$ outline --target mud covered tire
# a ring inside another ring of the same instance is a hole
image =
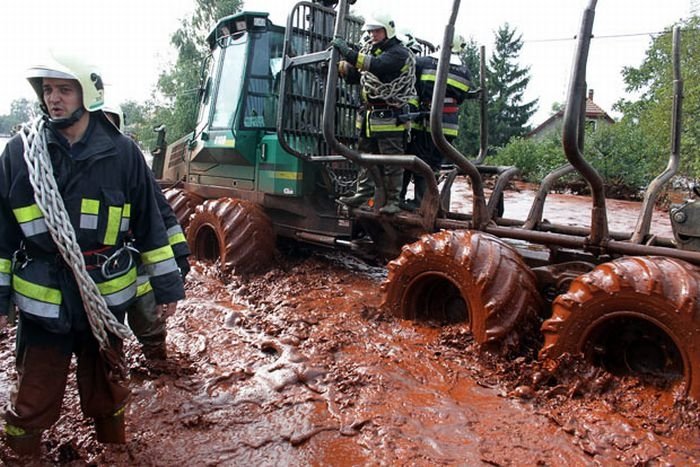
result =
[[[219,260],[220,269],[225,273],[244,274],[259,272],[268,268],[273,259],[275,250],[275,236],[272,225],[268,217],[258,205],[248,201],[230,198],[221,198],[206,201],[197,207],[188,227],[187,232],[188,244],[196,259]]]
[[[163,192],[166,199],[172,208],[178,221],[184,232],[186,230],[192,215],[195,211],[196,207],[204,201],[204,199],[197,195],[178,188],[170,188]]]
[[[537,329],[541,300],[536,286],[535,275],[513,248],[494,236],[480,232],[470,231],[443,231],[422,236],[418,241],[403,247],[400,256],[388,264],[388,276],[382,287],[384,294],[383,309],[397,317],[414,320],[431,319],[449,322],[467,322],[474,338],[479,344],[496,344],[506,350],[518,345],[523,332],[531,333]]]
[[[540,352],[541,359],[554,359],[566,353],[573,355],[582,354],[591,359],[593,350],[600,352],[601,344],[596,341],[606,330],[607,324],[610,345],[617,345],[625,336],[620,324],[632,321],[652,327],[675,344],[672,355],[676,354],[682,367],[681,371],[690,396],[700,401],[700,269],[681,260],[662,257],[625,257],[599,266],[574,280],[567,293],[559,296],[554,300],[551,318],[543,323],[544,346]],[[669,365],[668,356],[662,353],[664,365]],[[649,355],[649,345],[645,345],[642,355]],[[663,341],[659,341],[660,350],[664,350]],[[626,357],[631,351],[625,350]]]

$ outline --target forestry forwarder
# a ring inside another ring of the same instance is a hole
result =
[[[386,258],[399,256],[388,264],[389,274],[383,288],[385,309],[397,317],[466,323],[475,340],[486,348],[508,353],[525,341],[544,339],[539,357],[553,359],[565,354],[579,354],[615,373],[684,383],[686,393],[700,400],[700,206],[693,199],[671,209],[674,239],[650,235],[652,209],[661,189],[678,170],[682,84],[680,76],[679,31],[674,31],[674,87],[672,145],[668,167],[648,186],[635,232],[609,232],[602,178],[582,157],[586,87],[585,75],[596,1],[592,0],[584,12],[565,113],[563,144],[568,163],[544,178],[526,221],[503,218],[499,208],[506,183],[519,172],[514,168],[483,165],[486,151],[484,52],[481,59],[481,153],[471,162],[444,139],[440,117],[459,0],[453,0],[452,13],[444,34],[429,123],[435,144],[455,167],[438,184],[429,166],[413,155],[385,156],[359,153],[356,149],[355,118],[359,104],[359,90],[337,78],[338,52],[329,46],[335,36],[357,45],[361,42],[361,21],[349,15],[348,0],[299,2],[289,16],[285,29],[272,24],[265,13],[244,12],[221,19],[207,38],[211,52],[203,68],[197,129],[163,150],[153,163],[186,234],[194,256],[218,261],[225,272],[246,273],[263,268],[272,261],[277,237]],[[546,196],[555,180],[574,171],[586,180],[592,190],[591,228],[551,224],[542,219]],[[378,211],[386,196],[378,166],[398,166],[422,175],[428,182],[419,211],[385,215]],[[359,166],[367,169],[375,184],[375,210],[347,209],[336,201],[353,190]],[[450,211],[450,191],[458,175],[468,177],[472,191],[472,210],[468,213]],[[486,201],[483,176],[497,176],[494,188]]]

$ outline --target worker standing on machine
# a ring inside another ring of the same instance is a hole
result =
[[[440,52],[416,58],[416,83],[419,105],[419,112],[422,116],[413,124],[408,152],[416,155],[430,166],[437,176],[442,164],[443,156],[434,143],[431,135],[429,118]],[[443,133],[448,141],[452,141],[458,136],[459,122],[458,123],[460,105],[468,96],[473,85],[470,71],[466,65],[462,63],[461,55],[466,45],[464,36],[456,35],[453,41],[450,58],[450,62],[445,94],[442,119],[443,125]],[[402,202],[402,209],[413,210],[419,207],[427,186],[426,180],[417,173],[413,173],[415,199]],[[408,183],[411,172],[407,172],[408,177],[404,177],[404,188]]]
[[[129,391],[126,385],[122,341],[129,333],[123,323],[125,311],[136,295],[136,254],[147,270],[157,303],[173,303],[184,298],[184,287],[155,199],[153,177],[137,145],[113,126],[101,110],[105,101],[102,77],[95,68],[72,56],[55,54],[47,63],[31,68],[26,77],[39,98],[44,115],[27,124],[11,139],[0,156],[0,326],[7,326],[7,315],[13,302],[19,309],[16,358],[17,382],[5,414],[5,443],[19,454],[39,456],[42,432],[58,420],[73,353],[77,359],[77,378],[82,412],[95,421],[97,440],[104,443],[125,443],[124,417]],[[130,230],[135,238],[133,246],[125,241]]]
[[[386,15],[376,15],[365,24],[363,29],[369,32],[372,40],[358,52],[350,48],[343,38],[334,38],[332,44],[345,59],[339,63],[339,74],[349,82],[361,84],[361,95],[363,104],[358,113],[357,128],[359,132],[359,152],[373,154],[406,154],[407,124],[399,120],[400,115],[408,113],[408,101],[415,97],[415,57],[396,37],[396,29],[394,21]],[[395,214],[401,210],[399,206],[403,169],[394,165],[386,165],[382,167],[383,181],[386,193],[386,204],[378,210],[383,214]],[[339,198],[339,202],[352,207],[358,207],[368,202],[374,195],[375,189],[374,184],[366,168],[361,168],[359,176],[357,189],[354,195]]]

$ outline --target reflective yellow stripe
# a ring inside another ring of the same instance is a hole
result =
[[[6,424],[5,429],[5,433],[10,436],[13,437],[21,437],[26,435],[27,431],[20,427],[15,426],[10,424]]]
[[[170,245],[174,245],[178,243],[184,243],[186,242],[186,238],[182,232],[180,232],[169,237],[169,243]]]
[[[130,218],[131,212],[131,204],[129,203],[127,203],[123,206],[122,217],[129,218]]]
[[[83,199],[81,205],[81,213],[86,214],[97,215],[99,212],[100,203],[99,200],[87,199]]]
[[[8,275],[11,271],[11,260],[4,259],[0,259],[0,273],[8,273]]]
[[[108,215],[107,228],[105,233],[105,237],[103,243],[106,245],[115,245],[116,243],[119,230],[121,224],[122,212],[122,207],[118,206],[110,206],[108,211]]]
[[[144,295],[153,290],[150,281],[147,280],[146,282],[142,284],[137,286],[136,297],[140,297]]]
[[[371,131],[376,132],[401,132],[405,130],[405,126],[401,125],[400,126],[394,125],[372,125],[371,130]]]
[[[146,252],[141,253],[141,257],[144,264],[153,264],[167,259],[174,258],[174,254],[170,245],[166,245],[166,246],[153,250]]]
[[[13,209],[13,212],[18,222],[21,223],[29,222],[44,217],[38,205],[34,204],[25,207]]]
[[[97,287],[102,295],[108,295],[119,291],[127,287],[132,284],[136,281],[137,274],[136,267],[132,267],[127,273],[122,276],[101,283],[97,283]]]
[[[56,305],[60,305],[62,302],[62,295],[59,289],[54,289],[29,282],[14,274],[12,281],[13,287],[15,291],[29,298]]]
[[[366,55],[362,53],[359,53],[358,56],[356,64],[356,68],[361,69],[363,69]]]
[[[457,80],[456,79],[448,78],[447,83],[447,85],[461,90],[465,92],[469,90],[469,86],[467,84]]]

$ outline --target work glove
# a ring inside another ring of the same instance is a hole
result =
[[[344,60],[342,60],[338,62],[338,70],[339,76],[343,77],[347,77],[348,74],[352,68],[354,68],[350,63]]]
[[[182,281],[184,282],[186,278],[186,276],[190,270],[190,266],[188,261],[187,256],[181,256],[176,258],[176,261],[180,272],[182,277]]]
[[[346,41],[342,38],[336,37],[331,41],[331,45],[338,50],[343,57],[347,57],[349,54],[351,50]]]

